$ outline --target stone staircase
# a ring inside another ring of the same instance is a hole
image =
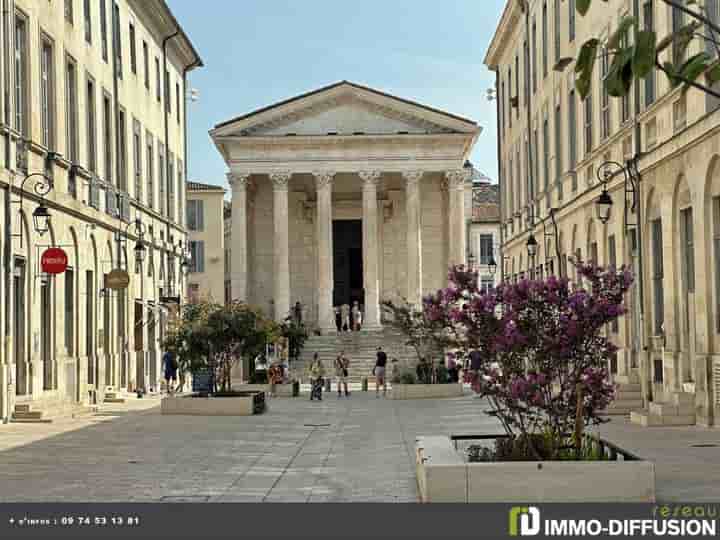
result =
[[[334,360],[341,351],[345,351],[346,356],[350,359],[350,364],[348,382],[353,383],[361,383],[364,378],[371,378],[376,359],[377,346],[382,346],[388,357],[387,375],[389,380],[391,369],[391,360],[396,357],[402,365],[414,365],[417,359],[414,349],[405,345],[405,338],[398,331],[385,326],[382,330],[374,331],[344,332],[320,336],[312,336],[306,342],[299,359],[290,363],[290,375],[304,382],[308,382],[308,370],[315,352],[317,352],[324,365],[327,376],[334,377]]]
[[[632,422],[646,427],[655,426],[680,426],[695,425],[696,421],[695,406],[695,394],[684,392],[673,392],[667,402],[651,402],[648,409],[632,411],[630,418]]]
[[[617,386],[614,400],[604,412],[607,415],[629,415],[634,411],[642,408],[643,405],[641,387],[640,383],[619,383]]]
[[[73,418],[88,415],[97,411],[97,406],[90,407],[75,403],[61,402],[52,404],[42,404],[28,403],[16,404],[12,415],[11,422],[16,423],[51,423],[54,419],[71,417]]]

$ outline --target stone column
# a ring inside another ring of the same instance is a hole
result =
[[[419,307],[422,299],[422,253],[421,222],[420,218],[421,204],[420,182],[423,175],[423,171],[406,171],[402,173],[406,183],[406,211],[407,233],[407,278],[408,286],[407,301]]]
[[[378,266],[379,258],[378,254],[379,248],[378,236],[377,199],[377,187],[381,175],[380,171],[361,171],[359,175],[363,182],[363,218],[362,222],[363,228],[363,266],[365,297],[365,310],[363,328],[368,329],[380,329],[379,286],[379,271]]]
[[[317,172],[313,174],[315,178],[317,191],[317,217],[316,221],[317,229],[318,261],[318,324],[323,334],[330,333],[336,331],[333,306],[333,255],[332,232],[332,183],[335,172]]]
[[[247,237],[247,190],[250,174],[246,173],[228,173],[227,178],[232,190],[231,253],[231,294],[232,300],[240,300],[248,303],[248,260]]]
[[[273,183],[273,207],[274,239],[273,243],[274,253],[274,296],[275,320],[281,323],[289,314],[290,306],[289,245],[288,218],[288,184],[291,177],[291,172],[284,171],[271,173],[270,178]]]
[[[466,264],[466,234],[465,211],[465,187],[468,176],[468,172],[462,169],[457,170],[447,171],[445,175],[447,182],[449,206],[448,204],[449,234],[449,265]],[[474,255],[479,258],[479,253]]]

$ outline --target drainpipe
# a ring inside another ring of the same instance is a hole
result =
[[[524,60],[529,67],[527,71],[528,77],[525,77],[526,95],[527,121],[527,133],[528,137],[527,146],[527,174],[529,181],[528,198],[529,200],[530,224],[529,230],[532,235],[535,223],[535,187],[534,168],[532,118],[532,90],[530,86],[530,80],[532,77],[532,70],[538,67],[531,64],[530,43],[530,8],[528,0],[523,0],[522,4],[525,13],[526,31],[526,37],[527,45],[524,49],[525,55]],[[532,267],[528,267],[529,274],[535,276],[536,255],[532,260]],[[530,263],[530,257],[528,257],[528,263]]]
[[[499,213],[500,217],[499,240],[500,247],[498,251],[499,261],[495,262],[500,265],[501,270],[500,277],[500,283],[504,282],[505,278],[504,273],[505,273],[504,244],[504,207],[503,182],[503,176],[501,170],[502,144],[501,140],[503,127],[501,123],[500,108],[500,102],[501,96],[499,95],[500,83],[500,78],[499,69],[495,70],[495,83],[496,89],[495,93],[496,109],[497,141],[496,149],[497,153],[498,173],[498,180],[500,199],[500,204]]]
[[[175,31],[163,39],[162,46],[163,61],[162,78],[164,91],[162,100],[164,123],[165,147],[165,195],[166,199],[165,203],[166,213],[165,219],[166,225],[166,242],[170,244],[170,186],[174,179],[169,179],[170,166],[169,153],[169,128],[168,107],[171,99],[171,95],[169,85],[169,77],[166,76],[167,70],[167,45],[169,41],[180,34],[180,28],[176,25]],[[166,284],[172,285],[170,281],[170,261],[168,258],[166,272]]]

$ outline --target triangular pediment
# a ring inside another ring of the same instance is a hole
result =
[[[213,136],[242,136],[255,137],[333,135],[359,135],[473,133],[478,131],[478,126],[469,120],[365,87],[346,82],[342,82],[262,109],[218,125],[212,132]]]

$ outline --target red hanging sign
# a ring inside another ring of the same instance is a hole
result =
[[[68,264],[68,259],[67,255],[63,249],[55,247],[51,247],[44,251],[41,256],[41,268],[44,273],[51,274],[60,274],[66,271]]]

